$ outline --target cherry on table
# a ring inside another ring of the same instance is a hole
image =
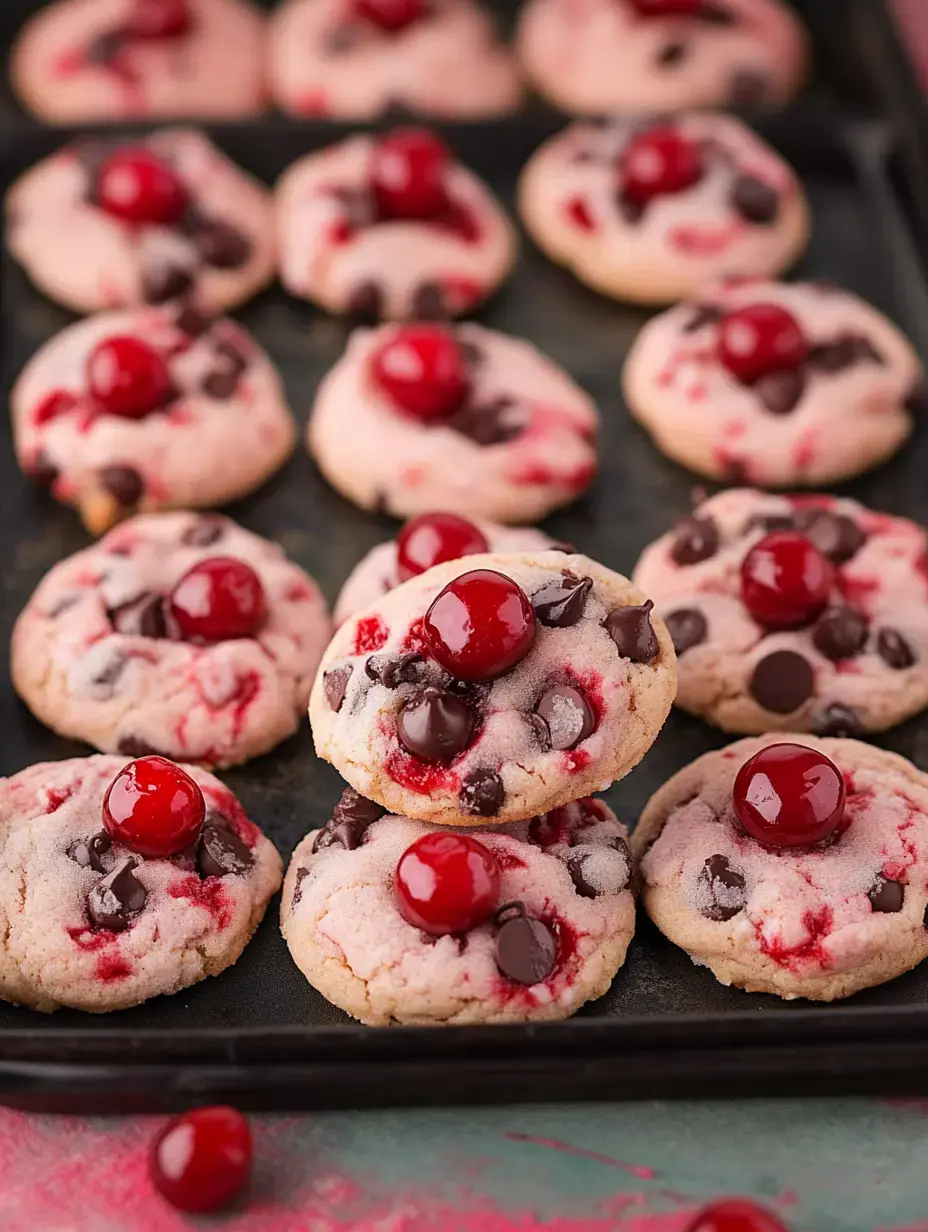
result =
[[[719,357],[723,365],[739,382],[748,385],[771,373],[796,370],[803,364],[809,353],[809,345],[797,320],[788,311],[774,303],[757,303],[745,307],[724,316],[719,326]]]
[[[489,918],[497,907],[500,885],[500,868],[495,856],[485,845],[468,836],[445,832],[423,835],[407,848],[398,863],[395,875],[395,886],[400,912],[409,923],[432,935],[462,934],[478,926]]]
[[[97,407],[106,413],[126,418],[138,419],[162,408],[176,395],[166,362],[154,348],[132,335],[106,337],[94,347],[86,360],[86,377],[90,395]]]
[[[686,1227],[685,1232],[788,1232],[786,1225],[770,1211],[746,1199],[728,1198],[714,1202],[702,1209]]]
[[[842,832],[850,822],[845,816],[846,789],[843,776],[837,766],[824,754],[807,746],[785,742],[768,745],[744,763],[736,776],[732,791],[732,803],[735,814],[742,828],[756,840],[770,847],[801,847],[820,843]]]
[[[127,223],[171,225],[179,221],[187,209],[189,201],[186,189],[169,164],[144,147],[131,147],[118,150],[102,163],[96,176],[95,201],[103,210]]]
[[[431,604],[423,620],[423,634],[432,655],[455,678],[466,681],[488,680],[497,677],[515,666],[531,650],[536,631],[534,611],[527,596],[513,580],[496,571],[480,569],[464,573],[446,585]]]
[[[755,620],[767,629],[795,629],[810,623],[824,610],[837,575],[834,566],[804,535],[791,531],[779,531],[767,535],[751,548],[741,566],[741,587],[743,602]]]
[[[390,33],[397,32],[414,23],[422,17],[427,9],[423,0],[355,0],[355,11],[358,16],[373,23],[383,30]]]
[[[247,1120],[238,1110],[224,1105],[197,1109],[173,1118],[159,1131],[152,1143],[149,1162],[150,1177],[155,1188],[174,1208],[193,1214],[216,1212],[228,1206],[244,1188],[250,1177],[253,1159],[252,1137]]]
[[[382,217],[398,219],[429,219],[440,215],[447,206],[445,179],[451,161],[448,149],[437,135],[425,129],[408,127],[397,129],[378,140],[372,154],[370,173],[375,199]]]
[[[470,555],[489,551],[489,543],[479,528],[465,518],[451,513],[436,512],[418,515],[406,523],[397,536],[397,572],[399,580],[403,581],[422,573],[437,564]]]
[[[448,418],[458,410],[469,393],[470,379],[464,355],[453,331],[437,324],[424,323],[408,325],[397,330],[374,354],[371,361],[373,378],[398,409],[413,418],[426,423],[438,422]]]
[[[199,836],[205,816],[205,802],[199,786],[181,767],[163,757],[152,755],[130,762],[116,777],[108,788],[103,801],[103,825],[109,837],[143,856],[163,859],[184,850],[193,844]]]
[[[199,561],[178,581],[168,599],[170,614],[184,637],[212,642],[252,637],[262,625],[267,615],[267,599],[262,583],[256,572],[245,562],[234,557],[218,556]]]
[[[703,174],[703,157],[699,146],[687,138],[675,127],[667,125],[650,128],[632,137],[619,156],[619,170],[625,198],[638,205],[644,205],[654,197],[682,192],[700,180]]]
[[[145,39],[176,38],[187,33],[192,23],[192,15],[188,0],[135,0],[134,9],[128,23],[128,31],[134,38]]]

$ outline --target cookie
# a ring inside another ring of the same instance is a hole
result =
[[[764,142],[732,116],[696,112],[654,121],[616,120],[603,125],[579,121],[541,146],[522,173],[519,191],[520,213],[531,236],[553,261],[570,269],[580,281],[610,297],[645,304],[663,304],[691,296],[711,281],[730,274],[772,278],[792,264],[805,247],[810,225],[804,193],[792,171]]]
[[[325,604],[311,577],[285,557],[281,549],[220,516],[178,513],[140,516],[110,532],[99,543],[60,562],[45,576],[17,621],[12,638],[12,676],[17,691],[36,716],[60,734],[84,740],[102,750],[132,756],[151,753],[212,766],[231,766],[266,752],[297,730],[306,706],[312,679],[331,630]]]
[[[270,281],[274,271],[272,210],[266,190],[228,159],[197,130],[172,129],[133,139],[96,139],[71,143],[37,164],[15,182],[5,197],[7,249],[45,294],[79,313],[182,301],[212,315],[243,303]]]
[[[627,405],[666,455],[709,478],[774,487],[829,484],[854,475],[892,456],[912,429],[912,413],[923,396],[923,367],[911,344],[882,314],[855,296],[828,283],[785,284],[734,280],[713,288],[693,302],[680,304],[648,322],[638,335],[625,363],[622,387]]]
[[[928,866],[928,777],[902,757],[852,740],[766,734],[705,754],[672,778],[649,800],[631,840],[640,867],[642,904],[663,933],[721,981],[750,991],[829,1001],[896,978],[928,957],[926,921]]]
[[[286,171],[275,190],[281,282],[293,296],[313,300],[332,313],[349,314],[359,321],[413,317],[432,318],[465,314],[493,292],[510,271],[516,252],[515,232],[484,183],[458,162],[440,139],[424,129],[398,129],[382,136],[354,135],[297,161]]]
[[[500,116],[517,109],[523,93],[513,56],[498,42],[490,15],[472,0],[449,0],[437,6],[420,0],[360,0],[346,7],[340,0],[287,0],[276,9],[270,24],[268,69],[271,93],[281,110],[295,116],[320,115],[357,120],[369,119],[398,107],[437,117],[472,119]]]
[[[469,323],[457,327],[427,322],[355,331],[343,357],[320,384],[308,427],[308,448],[328,481],[354,504],[404,517],[436,509],[505,523],[534,521],[583,494],[595,477],[598,415],[594,402],[561,369],[526,342]]]
[[[216,506],[253,491],[281,466],[295,445],[295,427],[280,379],[270,360],[241,326],[229,320],[209,321],[193,311],[161,307],[102,313],[64,329],[34,355],[12,389],[11,403],[17,459],[23,471],[40,484],[49,486],[55,498],[78,509],[88,530],[97,535],[135,510]]]
[[[586,798],[504,830],[441,830],[401,816],[382,816],[382,809],[348,789],[325,827],[307,836],[294,851],[282,897],[281,928],[295,962],[311,984],[329,1000],[366,1024],[456,1025],[564,1019],[604,993],[623,964],[635,924],[631,861],[624,828],[602,801]],[[416,876],[430,878],[432,892],[423,896]]]
[[[45,1012],[66,1006],[97,1013],[126,1008],[162,994],[175,993],[234,964],[252,936],[281,880],[281,861],[276,849],[244,812],[234,795],[212,775],[191,766],[182,768],[157,757],[126,764],[126,758],[97,756],[36,765],[0,782],[0,914],[4,923],[0,956],[0,998]]]
[[[643,552],[634,572],[634,582],[652,597],[673,638],[678,656],[679,686],[676,704],[730,731],[753,734],[778,729],[847,736],[887,729],[928,707],[928,541],[924,529],[909,520],[876,513],[851,500],[825,496],[781,497],[750,490],[729,490],[709,499]]]
[[[805,72],[807,56],[805,34],[790,9],[778,0],[584,0],[580,6],[570,0],[530,0],[522,9],[517,35],[517,52],[525,73],[537,90],[563,109],[576,115],[662,113],[686,108],[769,107],[785,104],[798,90]]]
[[[205,119],[244,119],[260,113],[264,105],[263,59],[264,19],[255,7],[243,0],[60,0],[45,6],[27,21],[14,45],[10,63],[11,83],[22,104],[42,120],[58,124],[189,117]]]
[[[440,564],[401,585],[341,626],[325,653],[309,703],[317,755],[332,763],[355,790],[397,814],[448,826],[523,820],[607,787],[630,771],[650,748],[670,708],[677,683],[673,651],[664,623],[651,615],[651,603],[624,578],[582,555],[556,551],[477,555]]]

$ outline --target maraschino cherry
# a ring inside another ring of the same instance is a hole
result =
[[[445,832],[427,834],[416,840],[400,858],[395,875],[395,888],[401,914],[410,924],[432,935],[459,934],[468,932],[489,918],[497,907],[500,885],[500,868],[495,856],[485,845],[468,836]]]
[[[224,1105],[193,1110],[171,1120],[158,1133],[152,1143],[149,1165],[151,1179],[156,1189],[174,1208],[193,1214],[216,1212],[226,1207],[244,1188],[250,1177],[253,1155],[252,1137],[247,1120],[238,1110]]]
[[[396,219],[430,219],[442,214],[448,207],[445,182],[450,160],[449,150],[437,135],[425,129],[409,127],[395,130],[378,141],[373,150],[370,172],[374,197],[382,217]]]
[[[736,776],[732,792],[733,809],[742,828],[755,839],[768,846],[790,848],[820,843],[843,831],[849,822],[844,813],[846,794],[844,778],[836,765],[821,752],[803,745],[791,743],[776,743],[763,748],[743,765]]]
[[[687,1226],[686,1232],[789,1232],[784,1223],[771,1212],[746,1199],[734,1198],[725,1198],[711,1204],[701,1210]]]
[[[138,419],[164,407],[173,397],[175,393],[167,366],[161,355],[152,347],[138,338],[128,335],[107,337],[93,348],[86,362],[86,375],[89,392],[96,407],[105,413],[126,418]]]
[[[748,385],[771,373],[796,370],[804,363],[809,351],[809,345],[797,320],[788,312],[777,304],[759,303],[744,307],[725,316],[719,326],[719,356],[723,365],[739,382]]]
[[[458,410],[469,392],[470,380],[463,354],[452,330],[436,324],[422,323],[399,328],[374,354],[371,361],[373,379],[388,395],[397,408],[413,418],[426,423],[437,422],[448,418]]]
[[[169,164],[144,147],[129,147],[117,151],[104,161],[97,174],[95,200],[103,210],[127,223],[169,225],[178,222],[185,212],[189,203],[187,191]]]
[[[423,634],[432,655],[455,678],[466,681],[488,680],[499,676],[516,665],[531,649],[536,633],[535,615],[529,599],[514,581],[497,571],[481,569],[464,573],[447,584],[432,602],[423,620]]]
[[[437,512],[418,515],[406,523],[397,536],[397,573],[400,581],[404,581],[425,571],[437,564],[474,554],[484,553],[489,550],[489,543],[479,528],[465,518],[449,513]]]
[[[192,17],[188,0],[135,0],[135,7],[129,21],[128,30],[133,37],[141,39],[152,39],[175,38],[185,35],[191,27]]]
[[[211,642],[252,637],[262,625],[267,615],[267,599],[261,580],[251,566],[238,558],[219,556],[202,560],[192,567],[177,583],[168,600],[170,614],[183,636],[189,639]]]
[[[205,804],[202,792],[196,782],[179,766],[163,757],[153,755],[140,758],[128,764],[110,784],[103,801],[103,825],[110,837],[141,855],[154,858],[166,858],[190,847],[199,836],[205,816]]]
[[[369,21],[388,33],[395,33],[414,23],[422,17],[426,10],[424,0],[355,0],[355,11],[359,17]]]
[[[702,178],[704,168],[702,155],[699,146],[685,137],[678,129],[672,126],[656,126],[648,129],[632,137],[619,157],[619,169],[624,197],[635,205],[642,206],[656,196],[677,194],[690,187]]]
[[[791,531],[778,531],[765,536],[747,554],[741,566],[741,586],[743,602],[756,621],[767,629],[793,629],[802,627],[816,618],[826,606],[836,576],[834,565],[804,535]]]

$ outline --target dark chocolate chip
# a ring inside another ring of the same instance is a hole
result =
[[[846,606],[828,607],[817,620],[813,633],[813,644],[825,657],[835,662],[851,658],[861,650],[867,641],[868,633],[868,622],[857,610]]]
[[[443,288],[438,284],[433,282],[427,282],[418,287],[413,297],[411,316],[415,319],[426,321],[444,321],[449,319],[449,313]]]
[[[750,387],[768,413],[775,415],[786,415],[793,411],[801,399],[804,391],[805,380],[801,370],[785,370],[765,374],[756,380]]]
[[[475,722],[474,712],[466,702],[449,691],[430,686],[408,701],[397,716],[397,735],[402,746],[410,753],[426,761],[441,762],[451,761],[469,746]]]
[[[777,650],[759,660],[755,667],[749,683],[749,691],[759,706],[774,714],[789,714],[799,709],[814,693],[814,672],[807,659],[792,650]]]
[[[687,323],[682,326],[682,332],[687,333],[695,332],[708,325],[715,324],[725,316],[722,308],[716,305],[702,305],[698,304],[694,306],[693,313]]]
[[[884,628],[879,631],[877,639],[877,649],[880,656],[888,666],[894,670],[901,670],[911,667],[916,661],[916,657],[909,643],[898,630],[890,628]]]
[[[59,467],[53,462],[45,450],[39,449],[26,469],[27,476],[37,484],[44,487],[50,487],[58,477],[60,473]]]
[[[79,603],[82,595],[75,593],[63,596],[46,614],[48,619],[56,619],[75,606]]]
[[[216,515],[204,515],[197,518],[187,526],[181,536],[181,544],[185,546],[200,547],[206,547],[214,545],[224,536],[227,526],[226,518]]]
[[[207,822],[202,829],[197,848],[196,864],[199,874],[203,877],[222,877],[228,875],[242,875],[252,867],[254,860],[252,852],[240,837],[230,827]]]
[[[87,901],[88,913],[93,924],[98,928],[116,932],[124,931],[130,926],[133,916],[143,909],[147,899],[146,890],[134,875],[135,861],[129,858],[122,861],[90,891]]]
[[[659,652],[659,644],[651,622],[652,600],[647,600],[643,605],[631,605],[615,609],[607,615],[603,622],[604,627],[614,641],[620,655],[634,662],[651,663]]]
[[[149,756],[165,756],[171,759],[171,755],[165,753],[140,737],[132,736],[121,737],[117,745],[119,754],[134,758]]]
[[[705,616],[697,609],[685,608],[675,610],[664,617],[665,624],[672,639],[676,654],[680,655],[705,641],[708,633],[708,623]]]
[[[731,106],[738,108],[751,109],[760,107],[765,103],[768,97],[770,86],[769,77],[760,70],[744,68],[735,72],[731,80],[729,96]]]
[[[133,467],[125,465],[112,465],[101,468],[99,478],[104,489],[124,508],[130,508],[138,503],[144,493],[144,483],[138,470]]]
[[[365,663],[365,672],[372,679],[389,689],[394,689],[403,684],[418,683],[422,677],[422,655],[416,652],[410,652],[399,655],[393,654],[371,655]]]
[[[471,368],[479,366],[485,359],[485,353],[482,348],[472,341],[458,337],[458,350],[466,365]]]
[[[544,721],[548,732],[548,748],[561,751],[572,749],[591,735],[595,728],[595,715],[587,698],[581,690],[571,685],[559,684],[547,689],[536,704],[535,714]]]
[[[711,518],[689,515],[679,520],[677,524],[670,553],[673,561],[680,566],[694,564],[710,558],[718,551],[719,537],[717,526]]]
[[[567,628],[576,625],[583,615],[588,595],[593,588],[593,580],[589,577],[579,578],[569,573],[564,573],[562,577],[545,585],[530,598],[536,618],[543,626],[557,628]]]
[[[803,534],[825,555],[837,564],[844,564],[853,557],[866,542],[867,536],[852,518],[825,510],[812,508],[800,511],[795,518],[795,528]]]
[[[164,598],[152,592],[144,592],[134,599],[109,611],[108,615],[113,626],[118,632],[127,635],[158,639],[168,637]]]
[[[228,223],[220,221],[208,221],[195,232],[194,241],[201,260],[207,265],[220,269],[239,269],[246,265],[252,255],[253,247],[251,240],[235,227]]]
[[[359,846],[368,827],[384,815],[385,811],[383,807],[364,797],[352,788],[346,788],[333,812],[333,816],[317,834],[312,849],[314,853],[333,845],[341,846],[346,850],[354,850]]]
[[[524,413],[519,411],[513,399],[507,396],[500,396],[490,402],[480,405],[466,404],[451,417],[443,422],[443,426],[451,428],[483,447],[506,443],[520,435],[524,428]]]
[[[744,529],[745,534],[753,533],[759,530],[766,534],[795,529],[795,520],[791,514],[754,514],[749,519]]]
[[[757,225],[768,225],[775,222],[779,213],[780,199],[776,190],[762,180],[747,174],[740,174],[735,178],[730,191],[729,200],[732,207],[745,221]]]
[[[707,24],[722,27],[730,27],[738,24],[739,20],[737,14],[727,7],[712,0],[704,0],[696,14],[697,18]]]
[[[833,703],[824,709],[814,725],[814,733],[820,736],[851,738],[859,736],[863,732],[863,727],[855,711],[851,708],[838,703]]]
[[[712,921],[721,922],[729,920],[744,909],[747,900],[745,876],[732,867],[727,857],[717,854],[707,858],[697,880],[697,891],[701,914]]]
[[[598,888],[587,879],[585,868],[591,858],[590,851],[572,851],[567,855],[566,866],[578,894],[585,898],[594,899],[605,893],[617,893],[628,887],[632,874],[632,859],[627,843],[617,835],[612,850],[622,854],[625,862],[625,880],[621,887],[613,886],[607,891]]]
[[[367,188],[342,188],[333,190],[332,194],[340,204],[345,221],[352,230],[360,230],[369,226],[376,220],[377,212],[373,196]],[[371,286],[376,284],[368,283],[364,286]]]
[[[485,817],[496,816],[500,810],[505,800],[505,790],[501,777],[496,771],[485,768],[478,768],[467,775],[462,783],[459,796],[462,811],[470,815]]]
[[[658,51],[655,62],[659,67],[668,68],[678,65],[686,59],[688,52],[688,45],[679,39],[664,44]]]
[[[202,392],[216,400],[227,400],[234,396],[237,390],[240,377],[240,373],[227,369],[215,369],[210,371],[203,377],[200,387]]]
[[[113,696],[116,684],[124,671],[128,661],[128,656],[121,652],[115,652],[92,678],[90,682],[99,698],[108,698]]]
[[[323,675],[323,690],[327,701],[330,707],[334,712],[338,712],[343,704],[348,684],[353,673],[353,667],[350,663],[343,666],[326,670]]]
[[[129,40],[130,36],[128,30],[121,28],[116,28],[104,32],[92,38],[84,50],[84,57],[87,63],[97,65],[109,65],[118,57]]]
[[[896,880],[887,880],[881,875],[867,894],[874,912],[894,914],[901,911],[904,900],[904,885]]]
[[[527,986],[537,985],[548,977],[555,967],[557,958],[557,943],[551,929],[540,920],[525,915],[523,907],[519,914],[509,916],[498,925],[495,942],[495,956],[497,965],[502,975],[514,982]]]
[[[816,345],[810,349],[805,362],[808,367],[826,374],[833,374],[852,366],[857,362],[856,348],[852,339],[845,336],[830,342]]]
[[[371,280],[359,285],[351,295],[347,310],[350,317],[362,324],[374,324],[379,322],[383,308],[383,292],[380,286]]]
[[[105,874],[108,870],[108,865],[103,858],[109,851],[111,847],[111,841],[107,833],[101,832],[86,840],[77,840],[68,847],[66,855],[82,867],[89,867],[98,873]]]
[[[344,23],[325,32],[322,41],[322,49],[324,54],[335,55],[340,55],[351,50],[356,47],[363,37],[362,31],[355,24]]]
[[[204,314],[190,306],[184,306],[175,319],[174,325],[179,331],[192,338],[198,338],[206,334],[212,326],[212,320]]]
[[[142,296],[146,303],[158,305],[182,296],[190,290],[194,282],[194,275],[189,269],[172,264],[159,264],[143,271],[142,280]]]
[[[302,884],[309,873],[309,869],[305,867],[299,867],[296,871],[292,896],[291,901],[291,907],[295,907],[300,902],[302,895]]]
[[[645,201],[637,201],[631,198],[622,190],[616,194],[616,203],[621,216],[628,222],[634,224],[640,221],[645,211]]]

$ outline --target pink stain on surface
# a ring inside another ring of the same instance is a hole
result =
[[[642,1165],[633,1165],[606,1155],[556,1140],[519,1132],[511,1131],[503,1135],[509,1140],[537,1145],[566,1154],[584,1158],[611,1167],[619,1169],[642,1180],[652,1180],[657,1178],[658,1174],[653,1168]]]

